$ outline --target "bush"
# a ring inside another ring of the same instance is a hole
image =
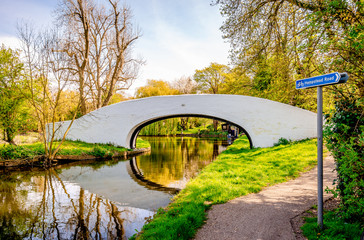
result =
[[[324,137],[327,143],[326,146],[332,153],[336,161],[336,168],[338,176],[335,182],[337,188],[332,191],[335,195],[340,197],[341,202],[338,210],[341,216],[348,222],[364,222],[364,156],[363,152],[364,146],[364,133],[363,100],[351,96],[338,99],[335,105],[335,111],[331,116],[327,116],[326,125],[324,129]]]
[[[107,149],[103,148],[98,145],[97,144],[94,148],[93,146],[92,152],[91,150],[90,155],[92,155],[96,157],[112,157],[112,153],[110,153]]]
[[[284,138],[280,138],[277,143],[274,144],[274,146],[285,145],[287,145],[291,143],[291,141]]]
[[[8,144],[10,145],[4,145],[4,146],[0,148],[0,158],[4,160],[14,159],[31,158],[39,154],[39,151],[32,151],[32,150],[22,146],[18,146],[12,145]]]

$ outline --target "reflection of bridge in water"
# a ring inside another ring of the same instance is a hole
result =
[[[141,154],[133,158],[126,163],[126,168],[129,175],[136,183],[150,190],[159,191],[171,194],[176,194],[182,189],[183,189],[188,180],[192,178],[204,167],[214,161],[219,154],[229,145],[228,141],[221,139],[203,139],[186,137],[188,138],[173,138],[151,137],[146,139],[149,140],[152,148],[152,152],[148,154]],[[167,175],[164,175],[160,168],[166,169]],[[173,151],[169,148],[173,145]],[[167,140],[159,140],[161,139],[169,139]]]
[[[131,178],[139,184],[151,190],[163,191],[164,192],[169,193],[174,195],[174,194],[178,193],[181,189],[177,188],[167,187],[149,180],[145,178],[142,172],[139,168],[136,159],[136,157],[133,157],[129,162],[129,164],[127,164],[127,170]]]

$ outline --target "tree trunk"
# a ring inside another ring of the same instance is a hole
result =
[[[217,120],[213,120],[213,125],[215,133],[216,132],[218,127],[218,121]]]

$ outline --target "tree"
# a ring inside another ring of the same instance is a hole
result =
[[[332,116],[328,116],[324,137],[326,138],[328,147],[333,154],[337,164],[338,180],[336,181],[337,189],[333,191],[340,195],[341,199],[339,214],[347,221],[363,221],[363,177],[363,141],[364,75],[364,2],[356,0],[322,0],[318,1],[298,0],[249,0],[245,1],[227,0],[216,0],[221,7],[221,12],[227,19],[222,27],[225,37],[230,39],[236,62],[248,62],[247,54],[252,47],[259,46],[253,55],[257,56],[263,51],[267,59],[280,56],[285,59],[289,58],[293,60],[292,65],[282,65],[293,75],[293,79],[304,78],[330,72],[348,72],[350,79],[346,84],[329,86],[324,88],[332,91],[330,98],[335,99],[335,110]],[[292,95],[295,102],[310,102],[298,93]],[[289,21],[282,21],[285,19],[292,19]],[[291,84],[291,89],[295,86]],[[279,26],[287,26],[283,28]]]
[[[192,80],[191,77],[182,77],[176,80],[172,83],[172,87],[178,91],[180,95],[181,94],[195,94],[197,91],[197,87],[198,87],[195,81]],[[179,127],[183,130],[187,130],[189,122],[192,119],[189,117],[182,117],[180,118]],[[192,120],[194,120],[193,117]]]
[[[180,94],[178,90],[172,88],[167,82],[160,80],[148,80],[147,85],[142,87],[139,87],[136,91],[136,97],[139,98],[149,97],[154,96],[171,95],[175,95]]]
[[[216,63],[211,63],[210,66],[205,68],[201,70],[196,70],[194,75],[193,77],[194,79],[197,83],[199,88],[202,92],[216,94],[220,93],[221,88],[225,81],[225,75],[228,73],[229,69],[226,65],[224,65]]]
[[[22,95],[27,97],[28,101],[34,109],[38,121],[42,132],[42,139],[44,144],[45,154],[45,158],[44,165],[48,167],[56,155],[65,139],[68,132],[76,117],[77,111],[75,111],[66,131],[63,136],[59,136],[57,132],[60,126],[55,124],[59,119],[63,108],[61,99],[67,88],[73,80],[72,72],[69,71],[70,65],[69,59],[65,52],[61,51],[63,47],[58,29],[52,29],[36,34],[33,28],[27,24],[18,25],[19,36],[22,43],[22,47],[24,58],[24,83],[22,87]],[[61,142],[57,144],[54,142],[61,137]],[[76,105],[78,109],[80,104],[80,100]],[[75,99],[79,99],[78,95]]]
[[[22,75],[23,65],[19,59],[19,53],[10,49],[6,49],[3,45],[0,49],[0,126],[3,130],[4,134],[4,141],[5,141],[11,144],[15,144],[14,139],[19,130],[24,128],[27,122],[28,115],[28,111],[25,107],[25,97],[19,93],[22,86]]]
[[[226,65],[224,65],[216,63],[211,63],[210,66],[205,68],[201,70],[196,70],[194,75],[193,77],[194,79],[197,83],[199,89],[203,92],[207,93],[218,94],[222,92],[222,89],[225,83],[227,75],[230,70]],[[218,120],[213,120],[214,130],[217,131]]]
[[[138,67],[142,62],[132,56],[132,45],[140,36],[139,32],[133,29],[131,21],[131,12],[129,8],[125,7],[119,7],[119,1],[108,0],[108,6],[96,3],[92,0],[63,0],[61,7],[57,11],[59,20],[62,24],[66,38],[62,39],[64,47],[60,50],[66,52],[72,63],[70,67],[77,76],[76,82],[79,92],[81,107],[81,113],[85,114],[89,111],[105,106],[109,104],[114,94],[121,90],[129,88],[137,75]],[[87,102],[91,102],[89,109]]]
[[[243,62],[244,66],[249,68],[249,63],[254,63],[255,59],[263,53],[267,56],[277,53],[286,59],[291,59],[292,64],[288,65],[290,74],[295,80],[333,71],[347,71],[351,77],[350,81],[345,85],[353,85],[356,89],[355,93],[359,97],[364,97],[364,59],[363,55],[364,39],[363,31],[364,15],[364,5],[363,1],[345,0],[330,0],[316,1],[294,0],[271,0],[267,1],[259,0],[238,1],[234,0],[217,0],[216,4],[220,4],[221,14],[227,18],[221,29],[224,33],[224,37],[230,40],[232,48],[232,57],[236,63]],[[330,88],[346,88],[343,86],[334,86]]]
[[[190,78],[192,77],[181,77],[173,82],[172,85],[173,88],[179,91],[180,94],[195,94],[197,91],[197,86],[196,82],[192,81],[194,80]]]

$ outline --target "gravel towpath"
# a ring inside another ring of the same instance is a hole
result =
[[[317,167],[293,180],[266,188],[256,194],[250,194],[230,201],[224,204],[215,205],[209,210],[207,223],[199,230],[195,237],[196,240],[242,240],[246,239],[251,240],[287,240],[296,239],[290,223],[291,219],[308,209],[317,203]],[[324,159],[324,190],[327,186],[333,188],[332,182],[336,175],[334,171],[335,165],[333,158],[329,156]],[[331,195],[324,193],[324,200],[330,197]]]

